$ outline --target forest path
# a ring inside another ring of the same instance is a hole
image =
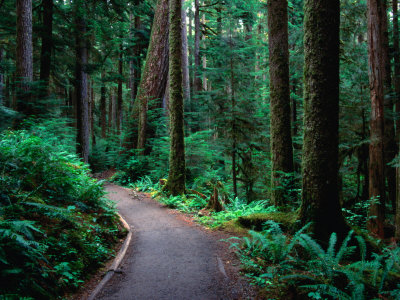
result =
[[[233,257],[232,252],[226,250],[226,246],[222,247],[219,239],[225,237],[220,234],[210,233],[191,221],[184,215],[164,207],[145,194],[132,192],[131,190],[114,185],[108,184],[106,188],[109,198],[117,203],[117,207],[120,213],[133,229],[133,237],[127,253],[121,264],[120,269],[106,285],[95,299],[205,299],[235,299],[252,298],[254,293],[247,283],[237,276],[237,267],[232,266]],[[223,265],[227,266],[227,274]],[[221,247],[225,249],[221,253]]]

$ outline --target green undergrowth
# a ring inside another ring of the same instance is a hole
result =
[[[119,227],[119,223],[114,206],[105,198],[102,183],[89,177],[89,168],[79,160],[76,155],[66,150],[59,138],[51,136],[38,128],[34,134],[26,131],[10,131],[2,133],[0,137],[0,299],[17,299],[25,297],[37,299],[54,299],[77,290],[88,276],[95,271],[112,255],[114,245],[123,234]]]
[[[183,212],[193,214],[196,221],[210,228],[230,228],[234,231],[241,231],[240,228],[247,229],[255,229],[258,218],[263,218],[263,223],[267,220],[275,217],[279,220],[284,220],[283,216],[278,212],[275,206],[270,205],[268,200],[253,201],[249,203],[238,198],[233,199],[228,197],[224,202],[224,210],[217,212],[206,209],[211,192],[203,189],[204,194],[199,195],[191,190],[185,195],[171,196],[164,193],[159,183],[153,183],[150,177],[144,177],[134,183],[127,186],[140,191],[149,193],[160,202],[170,208],[176,209]],[[247,223],[245,220],[249,220]]]
[[[292,235],[285,234],[277,223],[268,220],[264,225],[264,229],[259,232],[251,231],[249,236],[241,238],[234,237],[226,240],[236,249],[242,263],[242,270],[251,281],[262,289],[261,296],[270,299],[390,299],[400,299],[400,248],[393,246],[384,248],[379,253],[367,252],[367,243],[362,236],[355,235],[352,230],[340,245],[337,241],[336,233],[332,234],[328,245],[325,249],[306,232],[307,225]],[[359,258],[354,260],[354,256]]]

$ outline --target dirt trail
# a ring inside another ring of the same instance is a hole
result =
[[[234,277],[234,273],[230,274],[232,266],[226,264],[233,260],[232,253],[221,253],[220,236],[207,232],[199,226],[189,221],[182,215],[167,209],[145,195],[140,193],[136,194],[127,189],[114,185],[107,185],[106,188],[109,193],[109,198],[116,202],[118,210],[130,226],[134,228],[132,241],[129,250],[118,271],[98,295],[95,299],[158,299],[242,299],[251,298],[252,293],[246,282]]]

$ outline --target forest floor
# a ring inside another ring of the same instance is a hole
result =
[[[220,231],[211,231],[194,222],[190,216],[165,207],[151,198],[148,194],[140,193],[112,184],[106,184],[109,199],[116,201],[119,212],[133,229],[133,237],[127,253],[118,270],[95,299],[211,299],[255,299],[257,293],[239,273],[239,262],[233,250],[229,248],[229,244],[220,240],[231,236],[227,233]]]

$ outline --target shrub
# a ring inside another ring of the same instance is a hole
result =
[[[93,272],[111,254],[113,245],[116,241],[118,229],[115,211],[109,201],[104,198],[104,191],[101,183],[89,177],[89,168],[80,161],[76,155],[64,150],[61,143],[55,143],[48,133],[49,139],[39,137],[41,130],[36,130],[37,135],[24,131],[10,131],[0,134],[0,295],[6,298],[10,295],[17,297],[31,297],[43,299],[53,298],[75,289],[82,283],[88,273]]]

